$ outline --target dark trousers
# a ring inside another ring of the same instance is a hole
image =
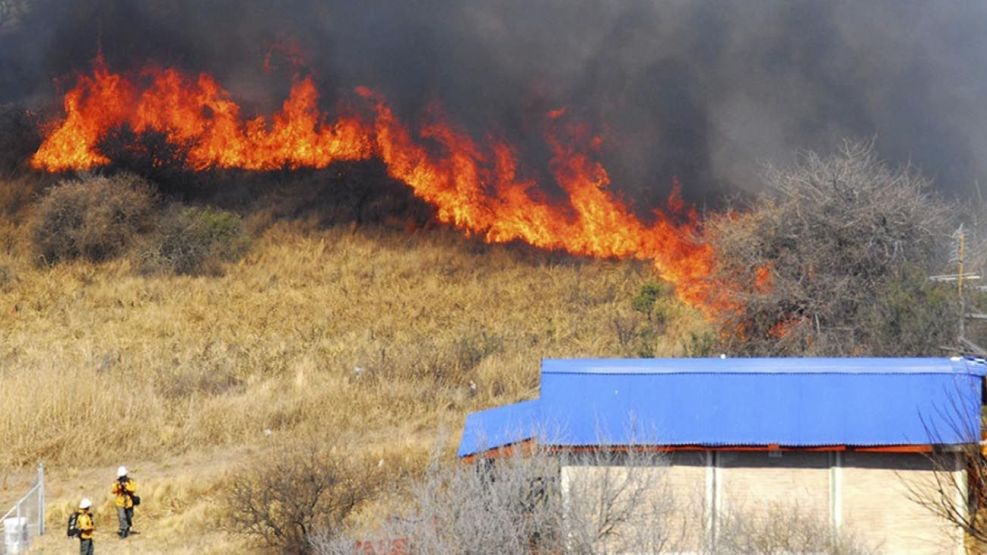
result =
[[[94,555],[93,539],[80,539],[80,555]]]
[[[117,507],[119,526],[118,535],[122,538],[128,537],[132,522],[134,508],[127,508]]]

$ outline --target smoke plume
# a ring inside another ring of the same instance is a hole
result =
[[[758,190],[761,165],[789,162],[799,149],[831,150],[843,138],[874,138],[879,155],[893,162],[911,162],[932,178],[947,197],[976,195],[976,182],[987,179],[987,104],[987,5],[978,2],[846,1],[689,2],[552,0],[362,2],[307,0],[0,0],[0,101],[41,110],[57,106],[58,92],[101,51],[110,67],[120,70],[137,69],[149,62],[210,73],[247,106],[267,114],[283,100],[295,71],[311,73],[328,108],[361,85],[371,86],[389,100],[400,116],[410,122],[438,106],[459,126],[478,137],[498,135],[521,147],[521,158],[541,168],[548,156],[542,130],[546,113],[561,106],[604,138],[603,158],[617,189],[647,206],[658,205],[677,176],[689,201],[716,203],[725,193]]]

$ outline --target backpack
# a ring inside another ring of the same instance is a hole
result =
[[[80,535],[81,531],[78,527],[77,523],[78,519],[78,512],[74,511],[70,515],[68,520],[67,533],[67,537],[75,537]]]
[[[127,490],[126,485],[132,481],[129,480],[120,480],[118,484],[119,490],[121,494],[130,498],[134,507],[135,507],[141,504],[141,498]]]

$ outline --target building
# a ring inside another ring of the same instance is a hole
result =
[[[561,452],[576,450],[652,450],[666,453],[663,471],[689,529],[679,551],[699,551],[717,540],[718,528],[730,515],[793,503],[825,520],[833,531],[850,532],[886,553],[962,553],[964,534],[914,501],[908,490],[928,486],[934,471],[931,455],[947,463],[951,478],[965,485],[966,470],[958,449],[979,442],[983,383],[987,368],[982,359],[940,358],[720,358],[716,359],[544,360],[540,398],[469,414],[458,453],[463,458],[492,458],[522,446],[536,445]],[[563,497],[569,484],[591,479],[596,469],[561,463],[559,479]],[[967,496],[957,491],[956,508],[967,511]]]

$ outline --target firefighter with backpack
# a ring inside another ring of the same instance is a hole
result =
[[[115,497],[115,504],[117,509],[119,524],[119,529],[118,534],[121,539],[128,537],[131,532],[133,519],[134,507],[140,504],[140,497],[136,495],[137,487],[135,481],[129,478],[127,469],[123,466],[119,466],[117,474],[118,478],[113,484],[111,492]]]
[[[79,504],[79,509],[70,515],[68,526],[68,537],[78,537],[80,541],[80,555],[94,555],[93,537],[94,529],[93,517],[91,512],[91,500],[87,498],[83,498]]]

